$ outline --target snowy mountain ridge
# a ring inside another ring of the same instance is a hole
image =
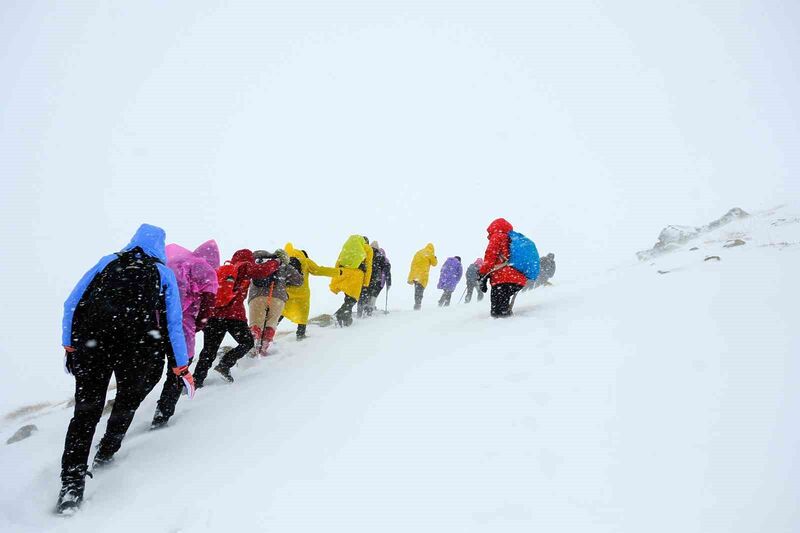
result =
[[[651,259],[661,254],[678,249],[685,244],[691,242],[728,225],[733,222],[751,216],[746,212],[739,208],[732,208],[723,216],[703,226],[699,227],[672,225],[668,226],[662,230],[655,245],[651,249],[638,252],[637,256],[641,260]]]
[[[7,439],[24,422],[39,426],[29,438],[0,448],[0,464],[7,488],[0,495],[0,528],[4,531],[161,531],[165,532],[248,531],[470,531],[791,532],[800,528],[796,415],[800,406],[800,337],[796,325],[796,297],[800,292],[800,210],[782,207],[737,219],[670,253],[565,283],[519,295],[512,320],[489,320],[487,302],[436,309],[434,291],[429,288],[422,313],[392,307],[390,314],[363,321],[348,330],[313,328],[307,341],[281,340],[277,355],[238,365],[235,385],[227,386],[213,376],[193,401],[182,400],[168,428],[153,433],[147,430],[157,394],[153,392],[141,407],[115,465],[87,481],[86,501],[80,513],[68,521],[53,517],[61,449],[70,412],[63,404],[3,421],[0,437]]]

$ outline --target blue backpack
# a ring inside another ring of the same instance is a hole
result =
[[[510,244],[510,252],[509,265],[524,274],[530,280],[536,280],[540,271],[540,257],[535,243],[524,235],[515,231],[511,231],[508,233]]]

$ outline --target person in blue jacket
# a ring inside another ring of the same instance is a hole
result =
[[[101,417],[111,376],[115,376],[117,387],[116,396],[104,435],[98,446],[93,465],[97,467],[109,463],[119,448],[139,405],[159,381],[166,357],[174,373],[182,379],[189,395],[193,396],[194,388],[192,376],[188,369],[187,349],[182,328],[182,307],[175,275],[166,267],[165,232],[160,228],[143,223],[131,241],[121,252],[105,256],[81,278],[65,302],[62,329],[62,344],[65,350],[65,369],[75,377],[75,409],[66,434],[61,473],[62,485],[55,511],[60,514],[72,514],[82,503],[89,452],[96,427]]]

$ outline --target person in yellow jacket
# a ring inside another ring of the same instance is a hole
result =
[[[416,253],[412,261],[408,281],[408,285],[414,285],[415,291],[415,301],[414,310],[420,310],[424,292],[429,280],[429,275],[431,267],[436,266],[438,261],[435,255],[434,245],[429,243]]]
[[[337,274],[333,278],[330,284],[330,289],[335,295],[344,292],[345,296],[344,303],[335,314],[337,322],[342,328],[352,325],[352,311],[361,294],[362,288],[368,286],[371,278],[373,251],[366,236],[353,235],[348,238],[341,251],[336,263]]]
[[[289,298],[283,310],[283,317],[297,324],[296,336],[299,341],[306,337],[306,331],[310,310],[310,304],[311,294],[309,280],[309,275],[333,277],[338,274],[338,270],[330,267],[320,266],[309,258],[305,250],[297,250],[292,243],[287,243],[284,248],[290,258],[290,263],[303,275],[303,283],[299,286],[287,286],[287,291]]]

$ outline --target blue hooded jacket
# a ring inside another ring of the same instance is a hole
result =
[[[156,265],[160,275],[162,292],[165,298],[166,308],[166,321],[169,339],[177,366],[184,366],[188,364],[188,360],[186,344],[182,329],[182,309],[177,281],[173,272],[166,266],[165,231],[159,227],[147,224],[142,224],[126,247],[121,251],[128,251],[138,246],[148,255],[162,261]],[[104,257],[82,277],[65,302],[62,326],[62,345],[70,346],[72,342],[72,329],[74,313],[91,281],[118,257],[115,253]]]

